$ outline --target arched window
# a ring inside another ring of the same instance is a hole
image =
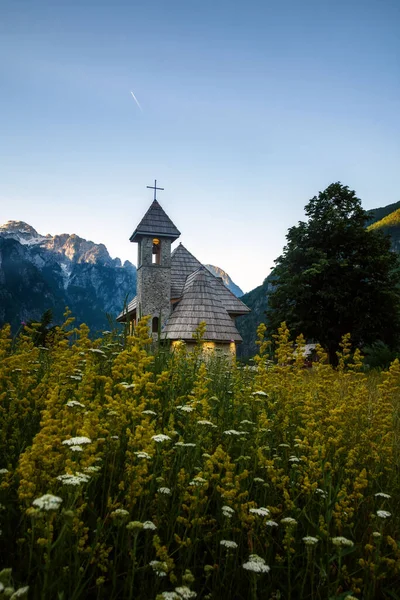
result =
[[[159,318],[157,317],[153,317],[152,322],[152,333],[158,333],[159,329]]]
[[[152,256],[152,264],[157,264],[158,266],[161,262],[161,243],[159,239],[155,238],[153,239]]]

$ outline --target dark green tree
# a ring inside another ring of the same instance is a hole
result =
[[[275,261],[276,265],[273,273],[275,287],[269,298],[267,314],[270,327],[274,332],[283,320],[294,334],[303,333],[309,341],[319,342],[329,353],[330,360],[334,365],[341,337],[350,332],[353,345],[359,347],[379,341],[392,347],[397,344],[400,330],[400,301],[398,265],[397,255],[390,250],[390,239],[383,234],[366,228],[368,217],[354,191],[338,182],[330,185],[327,189],[311,199],[304,209],[309,221],[299,223],[288,231],[286,245],[281,256]]]

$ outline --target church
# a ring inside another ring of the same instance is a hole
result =
[[[135,322],[143,316],[149,315],[151,330],[154,336],[160,335],[161,339],[169,340],[173,345],[183,340],[190,348],[194,343],[193,335],[201,322],[205,323],[204,345],[206,349],[219,349],[225,352],[236,353],[236,346],[242,339],[235,325],[235,318],[249,313],[250,309],[225,286],[221,278],[215,276],[207,269],[181,244],[171,252],[171,244],[180,237],[180,232],[156,200],[156,182],[153,202],[131,236],[130,241],[138,244],[137,274],[137,295],[116,319],[120,322]]]

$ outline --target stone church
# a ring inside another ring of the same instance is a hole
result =
[[[189,347],[194,343],[193,335],[201,322],[205,322],[206,328],[204,344],[207,349],[218,348],[224,351],[234,353],[237,345],[242,339],[235,325],[236,317],[249,313],[250,309],[224,285],[221,278],[216,277],[210,272],[181,244],[171,253],[171,244],[180,237],[180,232],[155,198],[150,207],[130,237],[130,241],[138,244],[137,277],[137,295],[116,319],[120,322],[134,322],[147,314],[151,317],[151,331],[163,339],[170,340],[173,344],[183,340]]]

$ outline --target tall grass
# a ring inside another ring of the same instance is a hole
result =
[[[253,367],[242,367],[216,355],[203,361],[200,345],[189,355],[183,345],[174,351],[151,351],[145,319],[140,322],[133,337],[109,333],[92,343],[85,325],[75,331],[70,320],[57,331],[52,348],[34,347],[30,330],[25,329],[14,344],[6,327],[0,335],[0,569],[0,597],[26,597],[45,600],[193,598],[278,599],[400,598],[397,588],[400,565],[399,473],[400,461],[400,364],[395,360],[389,371],[374,377],[362,373],[360,356],[350,354],[348,339],[344,340],[337,371],[321,360],[310,370],[303,368],[300,338],[296,360],[285,327],[280,330],[274,367],[266,358],[267,348],[260,329],[259,352]]]

